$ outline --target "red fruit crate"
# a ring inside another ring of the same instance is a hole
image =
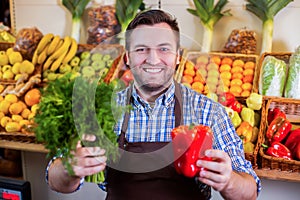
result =
[[[296,99],[277,97],[265,97],[265,102],[264,113],[262,116],[261,120],[264,125],[260,127],[259,138],[262,144],[266,142],[266,138],[265,135],[268,128],[268,124],[267,120],[268,114],[269,109],[275,108],[279,108],[286,114],[287,118],[292,124],[292,129],[299,128],[300,118],[300,100]],[[265,154],[265,149],[260,144],[259,151],[259,156],[258,160],[260,168],[265,169],[274,170],[287,171],[291,173],[295,173],[295,175],[299,176],[300,168],[300,161],[296,160],[291,160],[270,156]]]

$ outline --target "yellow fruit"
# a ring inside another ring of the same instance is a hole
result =
[[[27,126],[31,124],[29,121],[29,120],[24,119],[19,122],[19,123],[22,128]]]
[[[4,85],[0,84],[0,93],[2,93],[3,92],[5,88]]]
[[[22,67],[20,69],[20,73],[24,73],[29,74],[29,75],[33,73],[35,69],[35,67],[33,63],[27,60],[24,60],[22,63]]]
[[[17,102],[16,103],[12,103],[9,108],[9,110],[10,114],[15,115],[20,114],[23,110],[23,105],[21,103]]]
[[[36,113],[39,108],[38,104],[36,104],[31,107],[31,111],[32,113]]]
[[[4,116],[3,118],[2,116],[0,123],[3,128],[7,125],[8,122],[12,122],[12,119],[10,117],[6,116]]]
[[[28,116],[28,120],[33,120],[35,115],[35,113],[30,113]]]
[[[17,132],[21,130],[21,125],[17,122],[7,122],[6,127],[5,125],[5,130],[8,132]]]
[[[9,62],[12,66],[13,65],[17,62],[22,62],[23,60],[23,58],[20,52],[16,51],[11,52],[8,56],[9,60]]]
[[[27,108],[26,108],[22,111],[21,115],[24,119],[28,119],[28,117],[31,113],[31,111]]]
[[[14,73],[10,70],[6,70],[8,71],[3,72],[2,78],[6,80],[13,80],[14,78]]]
[[[0,103],[0,112],[3,112],[4,114],[8,114],[10,105],[11,105],[11,102],[8,101],[4,99],[4,101],[3,99]]]
[[[4,98],[5,100],[11,103],[15,103],[18,102],[18,97],[14,94],[7,94]]]
[[[22,63],[19,62],[15,63],[12,67],[11,71],[15,74],[18,74],[18,72],[19,74],[21,67],[22,69],[21,64]]]
[[[17,122],[21,122],[19,121],[23,120],[23,117],[19,115],[12,115],[11,117],[12,121]]]
[[[27,108],[27,105],[24,103],[26,102],[20,101],[17,102],[22,105],[23,110]]]
[[[0,120],[6,115],[2,112],[0,112]]]

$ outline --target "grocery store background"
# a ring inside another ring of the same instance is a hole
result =
[[[71,16],[63,7],[59,5],[59,0],[14,0],[14,15],[13,15],[16,31],[22,28],[35,26],[44,34],[50,32],[64,36],[69,34],[71,30]],[[47,161],[44,153],[32,152],[22,152],[24,178],[31,182],[33,200],[44,199],[54,200],[59,199],[66,200],[77,199],[100,200],[105,198],[105,194],[95,184],[86,183],[80,191],[73,194],[65,195],[58,194],[48,189],[44,179],[44,172]],[[247,28],[249,30],[254,30],[257,34],[257,52],[261,51],[260,50],[262,22],[257,17],[244,9],[245,0],[231,0],[226,7],[231,9],[233,16],[222,18],[216,25],[214,30],[212,51],[221,51],[228,37],[233,29]],[[294,51],[296,47],[300,45],[300,0],[295,0],[276,15],[274,21],[273,51],[279,52]],[[194,39],[195,41],[200,42],[202,37],[202,27],[198,18],[194,17],[185,10],[192,6],[192,1],[186,0],[161,0],[161,8],[175,15],[178,19],[182,33]],[[276,180],[262,179],[263,189],[258,199],[264,200],[267,199],[279,200],[284,199],[294,200],[299,199],[300,193],[299,186],[300,182],[288,182]],[[158,7],[158,0],[144,0],[147,6]],[[213,192],[213,200],[222,199],[218,193]],[[191,42],[184,47],[191,50],[196,48]],[[85,43],[86,39],[84,35],[85,31],[83,29],[83,34],[81,38],[81,43]],[[113,4],[114,0],[105,0],[104,4]]]

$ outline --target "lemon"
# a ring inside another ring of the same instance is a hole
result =
[[[8,94],[3,98],[6,100],[11,103],[15,103],[18,102],[18,97],[14,94]]]
[[[4,101],[3,99],[0,103],[0,112],[3,112],[4,114],[8,114],[10,105],[11,105],[11,102],[8,101],[4,99]]]
[[[5,125],[5,130],[8,132],[17,132],[21,130],[21,125],[17,122],[7,122],[6,127]]]
[[[2,78],[6,80],[13,80],[14,78],[14,73],[10,70],[6,70],[8,71],[3,72]]]
[[[21,115],[24,119],[28,119],[28,118],[31,113],[31,111],[27,108],[26,108],[22,111]]]
[[[29,74],[29,75],[33,73],[35,69],[35,67],[33,63],[27,60],[25,60],[22,62],[22,66],[19,71],[21,72],[19,73],[24,73]]]
[[[21,103],[17,102],[16,103],[12,103],[9,108],[9,112],[13,115],[15,115],[19,114],[23,111],[23,107]]]
[[[16,62],[12,67],[11,70],[14,74],[18,74],[20,72],[21,64],[20,62]]]
[[[12,115],[11,117],[12,121],[17,122],[21,122],[19,121],[23,120],[23,117],[19,115]]]
[[[3,128],[6,127],[6,126],[8,122],[12,122],[12,119],[10,117],[6,116],[4,116],[3,118],[2,116],[0,123]]]

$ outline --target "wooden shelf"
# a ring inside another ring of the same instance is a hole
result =
[[[260,178],[263,178],[275,180],[287,181],[300,182],[300,173],[298,172],[291,172],[278,170],[260,169],[256,169],[255,171]]]
[[[40,144],[30,143],[20,142],[16,141],[0,140],[0,147],[3,148],[13,149],[17,150],[28,151],[39,152],[44,153],[48,153],[48,151],[49,150],[45,149],[44,145]]]

